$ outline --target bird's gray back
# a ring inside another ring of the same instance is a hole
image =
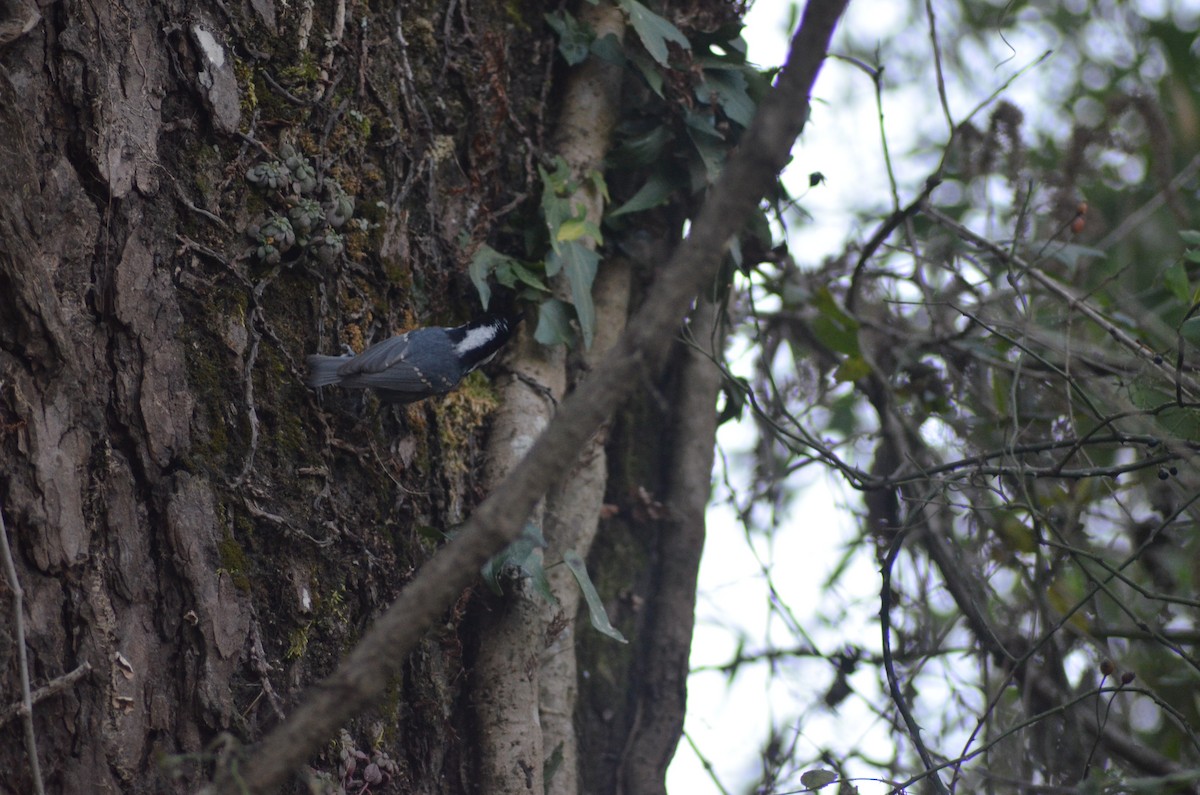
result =
[[[371,387],[399,392],[445,392],[455,387],[462,376],[452,345],[442,329],[418,329],[379,342],[342,364],[337,370],[344,386]]]

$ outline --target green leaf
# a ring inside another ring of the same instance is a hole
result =
[[[657,207],[664,203],[674,190],[675,185],[661,173],[653,173],[643,186],[627,201],[619,207],[609,213],[607,217],[612,218]]]
[[[627,61],[627,55],[624,50],[619,39],[611,32],[602,37],[595,39],[591,44],[590,50],[593,55],[602,60],[624,68]]]
[[[582,24],[572,15],[564,11],[556,11],[551,13],[544,14],[544,18],[557,35],[559,39],[558,49],[568,64],[573,66],[579,64],[587,58],[595,35],[586,25]]]
[[[469,275],[480,297],[484,310],[488,308],[491,292],[487,279],[496,269],[511,258],[498,252],[484,243],[476,251],[469,265]]]
[[[563,560],[570,570],[578,583],[588,608],[592,626],[603,634],[623,643],[628,643],[626,639],[610,622],[599,595],[588,574],[585,563],[579,554],[573,550],[569,550],[563,555]]]
[[[818,340],[832,350],[853,357],[861,357],[857,334],[860,324],[841,309],[827,287],[822,287],[812,295],[812,302],[821,314],[812,322],[812,329]]]
[[[1187,272],[1182,262],[1176,262],[1163,272],[1164,283],[1173,296],[1183,302],[1189,302],[1191,294]]]
[[[728,153],[728,145],[721,134],[716,128],[712,114],[693,110],[688,112],[685,118],[686,130],[701,159],[704,169],[705,184],[693,185],[693,189],[698,190],[715,182],[719,176]]]
[[[836,382],[854,382],[870,374],[870,365],[860,356],[850,356],[841,363],[835,371],[833,375]]]
[[[578,241],[570,241],[561,245],[559,251],[552,251],[547,259],[547,273],[552,275],[561,270],[565,271],[571,291],[571,296],[586,347],[590,347],[595,332],[595,310],[591,292],[600,259],[598,254]]]
[[[665,97],[663,90],[663,78],[660,68],[654,61],[639,50],[634,50],[627,53],[628,58],[635,66],[649,87],[660,99]]]
[[[648,129],[623,137],[619,146],[611,158],[621,166],[629,169],[654,164],[661,159],[668,144],[671,140],[671,135],[664,125],[655,125]]]
[[[717,420],[718,427],[731,420],[740,419],[743,413],[751,387],[749,381],[743,377],[725,377],[720,390],[725,397],[725,401]]]
[[[592,169],[586,173],[583,180],[585,185],[589,186],[595,193],[601,197],[606,204],[611,202],[606,179],[600,170]]]
[[[565,172],[569,167],[559,158],[555,172],[548,172],[539,165],[539,172],[543,180],[542,207],[544,218],[554,240],[561,225],[572,217],[572,210],[569,202],[561,195],[568,192],[569,186],[569,178]]]
[[[1153,424],[1164,431],[1164,435],[1192,441],[1200,441],[1200,413],[1197,409],[1174,406],[1162,407],[1175,402],[1175,394],[1166,388],[1147,383],[1146,379],[1139,379],[1130,382],[1127,386],[1131,402],[1139,409],[1156,411],[1153,417]]]
[[[812,790],[818,790],[833,783],[838,779],[837,774],[831,771],[819,769],[814,769],[803,773],[801,777],[801,785]]]
[[[541,529],[531,522],[525,525],[520,536],[503,551],[489,560],[481,569],[481,575],[491,590],[498,595],[502,593],[501,578],[504,573],[510,570],[516,570],[529,577],[536,591],[550,602],[556,604],[557,600],[552,593],[543,566],[540,550],[547,546]]]
[[[541,291],[548,292],[549,288],[538,274],[517,260],[510,258],[497,272],[497,279],[507,286],[514,287],[517,281]]]
[[[499,252],[484,243],[476,251],[469,265],[469,275],[479,294],[483,308],[486,310],[490,301],[491,292],[488,278],[493,275],[500,284],[510,289],[515,287],[518,282],[543,292],[550,291],[543,279],[526,265],[519,260]]]
[[[564,744],[561,740],[555,747],[552,753],[548,756],[543,764],[543,778],[548,790],[551,780],[561,767],[564,757],[563,750]]]
[[[1034,553],[1037,549],[1037,538],[1033,529],[1015,511],[1003,510],[997,514],[994,529],[995,533],[1005,544],[1012,551],[1027,553]]]
[[[651,11],[636,0],[619,0],[619,5],[628,14],[630,22],[648,53],[662,66],[668,66],[668,41],[673,41],[685,50],[690,50],[690,44],[685,36],[669,21]]]
[[[703,72],[704,81],[695,88],[697,100],[708,104],[715,97],[727,116],[733,121],[745,128],[749,126],[756,109],[756,105],[747,92],[747,81],[741,69],[724,68],[706,68]]]
[[[569,242],[578,240],[585,237],[592,239],[597,244],[603,243],[601,232],[595,224],[582,217],[570,219],[561,224],[555,236],[557,242]]]
[[[1182,240],[1187,244],[1191,246],[1200,246],[1200,231],[1194,230],[1181,230],[1179,233]]]
[[[850,391],[834,400],[830,407],[829,429],[839,434],[844,438],[848,438],[858,431],[857,392]]]
[[[570,324],[570,314],[569,305],[559,299],[551,298],[544,301],[539,305],[538,324],[534,334],[534,339],[541,344],[549,347],[559,344],[571,344],[574,335]]]
[[[1191,345],[1196,347],[1200,347],[1200,316],[1195,316],[1183,322],[1179,328],[1179,332],[1185,341]]]

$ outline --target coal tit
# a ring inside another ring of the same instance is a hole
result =
[[[358,355],[333,356],[315,355],[307,357],[309,373],[305,383],[311,387],[334,385],[353,388],[373,387],[385,402],[405,404],[448,392],[456,388],[465,376],[494,357],[515,332],[521,318],[488,313],[459,327],[430,327],[415,329],[372,345]]]

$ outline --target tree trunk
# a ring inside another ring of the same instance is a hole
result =
[[[25,637],[34,689],[87,663],[90,673],[34,704],[32,723],[48,792],[194,792],[218,758],[278,721],[304,686],[325,674],[480,496],[475,485],[492,392],[478,375],[456,395],[397,410],[334,388],[319,398],[302,384],[304,354],[366,344],[413,325],[455,324],[473,311],[465,265],[472,247],[501,224],[498,210],[535,187],[529,156],[540,148],[553,41],[541,24],[512,27],[499,9],[412,3],[378,11],[343,4],[96,4],[66,0],[43,8],[40,22],[0,42],[0,499],[24,597]],[[406,664],[393,692],[312,761],[311,776],[336,786],[383,777],[393,792],[462,792],[473,788],[459,621],[471,593]],[[329,203],[335,186],[354,198],[354,220],[339,228],[344,251],[327,262],[318,243],[298,241],[275,262],[259,257],[253,230],[307,198]],[[32,791],[20,718],[9,716],[0,750],[0,791]],[[292,153],[308,160],[321,186],[253,184],[247,172]],[[20,692],[14,621],[6,599],[0,613],[0,654],[8,708]]]

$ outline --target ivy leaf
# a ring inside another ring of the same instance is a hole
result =
[[[832,350],[853,357],[861,357],[857,334],[859,329],[859,323],[843,311],[827,287],[821,287],[812,296],[811,303],[820,313],[811,325],[818,340]]]
[[[586,602],[593,627],[603,634],[623,643],[628,642],[621,632],[613,627],[597,591],[588,574],[585,562],[578,553],[573,550],[569,550],[563,555],[563,560],[575,577]]]
[[[717,420],[718,427],[731,420],[740,419],[747,401],[747,396],[751,390],[751,386],[746,378],[729,376],[724,378],[720,391],[726,398]]]
[[[491,590],[497,594],[502,594],[500,579],[505,572],[514,569],[531,578],[535,591],[552,603],[558,603],[552,593],[542,563],[542,556],[537,551],[547,546],[540,527],[532,523],[527,523],[523,529],[521,535],[503,551],[489,560],[481,569],[481,575]]]
[[[542,302],[539,306],[538,324],[534,334],[534,339],[541,344],[549,347],[559,344],[570,344],[573,336],[570,321],[570,312],[566,303],[558,299],[551,298]]]
[[[1182,323],[1179,327],[1179,335],[1189,344],[1196,347],[1200,347],[1200,316],[1193,316]]]
[[[612,32],[593,40],[590,46],[590,52],[599,59],[622,67],[626,64],[627,56],[619,39]]]
[[[546,223],[554,240],[561,225],[574,216],[569,200],[565,197],[571,194],[576,186],[572,184],[569,165],[559,156],[555,163],[555,170],[551,173],[539,165],[538,169],[543,185],[541,206]]]
[[[675,185],[660,172],[652,174],[645,184],[627,201],[619,207],[608,214],[608,218],[614,218],[624,214],[638,212],[656,207],[664,203],[674,190]]]
[[[1181,302],[1190,303],[1191,293],[1186,269],[1181,262],[1175,262],[1163,272],[1164,283],[1173,296]]]
[[[638,70],[645,80],[648,86],[660,99],[665,97],[663,90],[663,76],[655,62],[643,53],[637,50],[627,53],[629,59]]]
[[[483,243],[476,251],[469,265],[469,275],[480,297],[484,310],[488,309],[491,293],[488,278],[493,275],[500,284],[508,288],[514,288],[518,282],[542,292],[550,292],[542,278],[525,264],[515,258],[501,253]]]
[[[1200,231],[1194,230],[1181,230],[1179,233],[1182,240],[1187,244],[1191,246],[1200,246]]]
[[[545,20],[558,36],[559,40],[558,49],[568,64],[574,66],[587,59],[595,34],[586,25],[582,24],[572,15],[564,11],[556,11],[544,15]]]
[[[514,287],[518,281],[528,286],[543,292],[549,292],[549,288],[536,272],[527,267],[516,259],[509,258],[505,264],[497,272],[497,279],[507,287]]]
[[[690,43],[677,27],[667,20],[651,11],[637,0],[619,0],[619,5],[628,15],[631,23],[649,54],[662,66],[668,66],[668,41],[673,41],[685,50],[690,50]]]
[[[646,130],[632,134],[624,138],[612,156],[614,163],[619,167],[630,170],[658,163],[673,138],[664,125],[655,125]]]
[[[565,271],[571,291],[571,296],[586,347],[590,347],[595,332],[595,310],[591,292],[592,285],[597,271],[600,258],[598,254],[578,241],[570,241],[561,245],[557,251],[552,251],[547,259],[546,271],[552,276],[561,270]]]
[[[733,121],[744,128],[748,128],[756,109],[755,103],[749,95],[747,81],[741,69],[723,66],[719,68],[705,68],[703,74],[704,82],[696,87],[697,99],[705,103],[710,102],[714,96],[727,116]]]
[[[603,242],[601,233],[598,227],[584,218],[580,217],[570,219],[561,224],[555,237],[558,242],[569,242],[579,240],[586,237],[591,239],[599,245]]]
[[[729,148],[720,133],[716,130],[711,114],[689,111],[685,119],[687,132],[701,159],[704,169],[705,184],[713,184],[719,176]],[[700,189],[705,185],[693,185],[694,189]]]
[[[483,309],[488,309],[491,293],[488,278],[504,261],[511,259],[485,244],[477,249],[469,265],[469,275],[480,297]]]

